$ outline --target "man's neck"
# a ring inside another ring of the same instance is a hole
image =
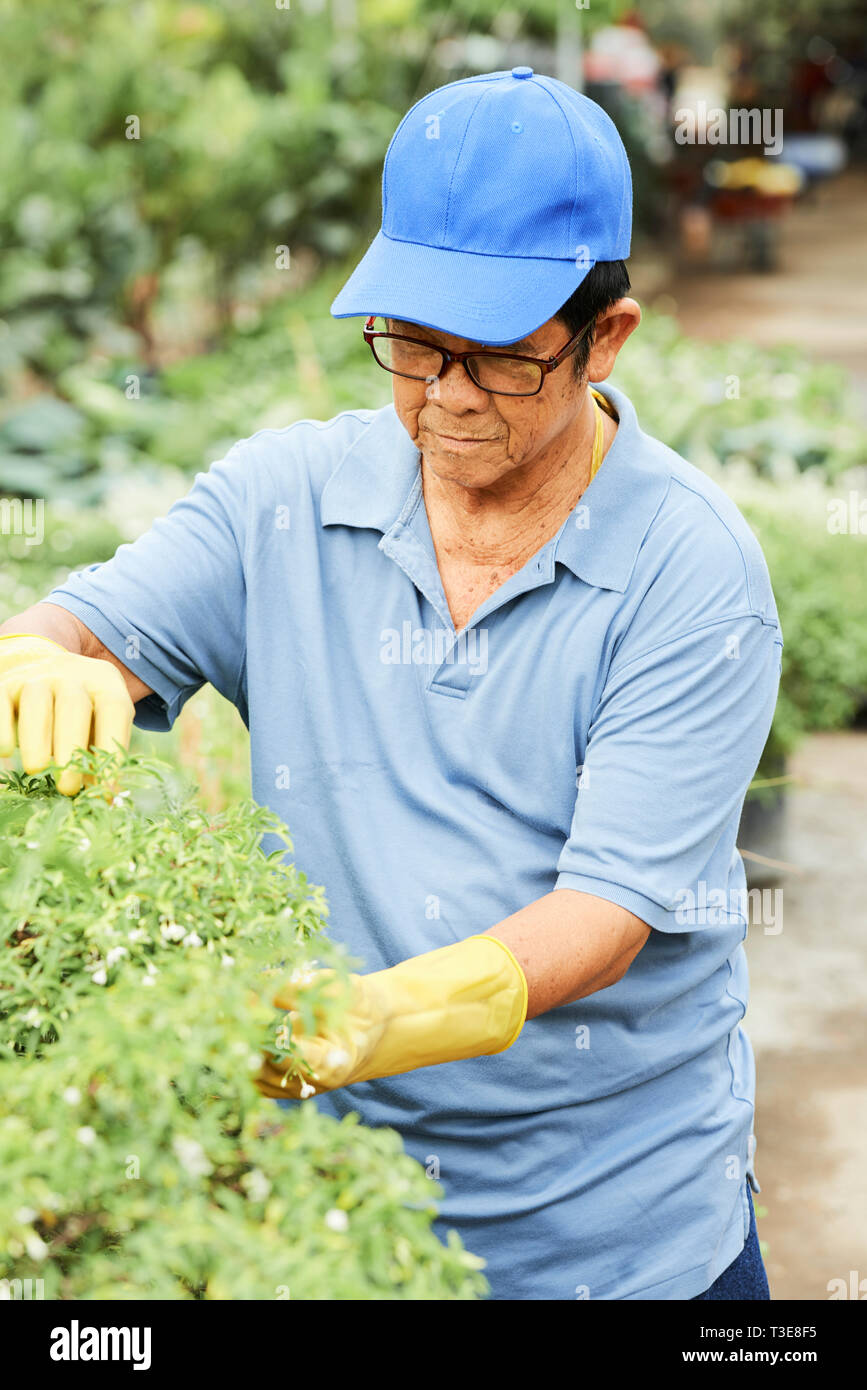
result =
[[[441,480],[422,462],[423,494],[442,584],[456,632],[464,628],[478,608],[556,534],[589,483],[597,414],[588,391],[575,430],[557,440],[545,456],[524,469],[517,469],[495,489],[470,489]],[[603,454],[610,446],[617,428],[615,421],[603,413]]]
[[[441,479],[422,463],[422,483],[428,519],[440,566],[450,563],[473,567],[517,570],[556,533],[589,484],[596,415],[589,389],[573,427],[556,438],[544,453],[527,465],[516,468],[492,488],[473,489]],[[618,425],[603,414],[603,451],[609,447]]]

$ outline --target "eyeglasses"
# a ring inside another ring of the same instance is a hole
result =
[[[560,365],[578,346],[595,321],[591,320],[555,355],[544,359],[487,351],[453,352],[420,339],[373,329],[376,316],[371,316],[364,326],[363,335],[379,365],[390,373],[410,379],[432,382],[439,379],[449,363],[462,362],[472,382],[486,392],[514,396],[532,396],[540,391],[546,375]]]

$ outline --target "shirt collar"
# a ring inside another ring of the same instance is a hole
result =
[[[553,579],[554,563],[562,563],[587,584],[620,592],[626,591],[643,540],[669,488],[671,472],[661,445],[641,432],[633,405],[623,392],[607,383],[593,384],[614,405],[620,420],[617,434],[598,472],[555,537],[541,549]],[[373,413],[324,486],[320,507],[322,525],[338,524],[374,528],[385,534],[414,507],[420,457],[391,404]]]
[[[387,532],[400,517],[419,474],[420,455],[396,414],[392,404],[377,410],[346,451],[324,486],[319,505],[322,525],[341,524]]]
[[[593,386],[613,404],[619,418],[617,433],[597,473],[556,537],[550,542],[556,562],[564,564],[588,584],[620,592],[626,591],[640,548],[670,486],[671,470],[664,447],[641,431],[632,402],[622,391],[606,382]]]

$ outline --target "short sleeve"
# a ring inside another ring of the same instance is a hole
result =
[[[245,469],[249,460],[239,445],[224,458],[196,476],[191,490],[134,542],[121,545],[110,560],[72,573],[41,601],[60,605],[79,618],[120,661],[139,676],[155,692],[136,703],[135,723],[143,729],[168,731],[184,704],[203,684],[209,683],[236,705],[246,657],[244,544],[247,527],[245,512]]]
[[[752,613],[712,622],[675,638],[611,670],[590,727],[570,835],[559,858],[556,888],[576,889],[619,903],[651,926],[664,931],[681,931],[676,914],[682,892],[703,878],[710,863],[724,863],[726,873],[734,850],[741,807],[770,731],[780,678],[782,638],[779,627]]]

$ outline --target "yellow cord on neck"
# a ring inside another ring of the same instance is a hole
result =
[[[602,461],[604,439],[602,411],[595,397],[595,392],[592,396],[596,419],[595,435],[591,460],[590,481],[592,481],[598,471]]]

